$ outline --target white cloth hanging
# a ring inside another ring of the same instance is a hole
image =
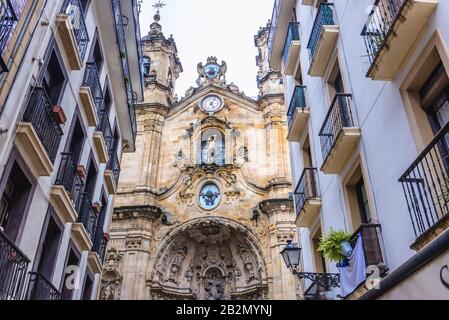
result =
[[[349,266],[341,268],[338,268],[340,272],[340,281],[341,297],[345,297],[352,293],[362,282],[366,281],[366,265],[364,253],[363,248],[363,243],[361,235],[359,233],[357,240],[354,250],[349,260]]]

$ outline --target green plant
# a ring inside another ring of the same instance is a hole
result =
[[[322,252],[325,257],[329,260],[335,262],[339,262],[345,259],[345,257],[342,252],[342,242],[350,240],[351,236],[349,233],[340,230],[335,232],[332,228],[328,233],[323,236],[320,240],[318,251]]]

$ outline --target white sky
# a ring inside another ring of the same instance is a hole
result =
[[[191,86],[196,86],[197,72],[197,64],[201,62],[205,63],[208,56],[216,56],[220,64],[223,59],[228,64],[227,83],[233,82],[249,96],[257,97],[258,91],[256,82],[257,68],[255,61],[257,50],[254,44],[254,36],[261,26],[265,26],[272,13],[274,0],[163,0],[167,5],[161,11],[161,23],[165,37],[173,34],[184,70],[176,84],[176,90],[179,97],[184,96],[186,90]],[[147,35],[155,10],[152,6],[158,0],[143,0],[141,18],[141,26],[142,36]]]

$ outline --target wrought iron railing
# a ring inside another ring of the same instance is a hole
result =
[[[86,230],[92,240],[94,239],[94,235],[95,227],[97,223],[98,215],[95,211],[92,204],[89,194],[83,192],[81,196],[80,205],[78,211],[79,212],[78,221],[80,223],[82,223]]]
[[[109,161],[107,165],[107,170],[111,170],[113,173],[116,185],[117,187],[118,185],[121,169],[119,159],[119,158],[116,151],[114,150],[112,150],[109,154]]]
[[[80,201],[82,192],[84,186],[83,179],[80,175],[78,171],[77,166],[73,160],[73,157],[71,153],[62,153],[61,158],[61,162],[57,177],[55,183],[57,185],[63,186],[68,193],[71,198],[76,209],[79,208]]]
[[[327,159],[334,145],[344,128],[350,127],[354,127],[354,122],[351,109],[352,94],[345,94],[337,93],[327,114],[322,127],[319,134],[320,138],[322,151],[323,155],[323,159]]]
[[[128,19],[122,15],[120,0],[111,0],[113,11],[117,40],[117,45],[118,43],[121,59],[121,67],[126,90],[128,108],[133,136],[134,141],[137,133],[137,126],[135,110],[135,104],[137,100],[135,99],[135,95],[132,88],[131,77],[128,56],[126,41],[126,35],[127,23],[123,22]]]
[[[317,168],[305,168],[296,187],[294,194],[295,206],[296,210],[296,214],[298,217],[301,213],[307,200],[319,198],[318,188],[317,181]]]
[[[17,24],[18,19],[10,0],[1,0],[0,3],[0,56],[3,54],[11,38],[13,32]],[[3,67],[6,68],[6,65]]]
[[[46,152],[52,163],[54,163],[59,147],[63,133],[59,123],[57,121],[53,112],[53,106],[45,90],[40,87],[34,87],[24,115],[23,120],[32,124],[44,147]]]
[[[387,39],[393,29],[394,25],[401,15],[402,10],[409,1],[410,0],[376,0],[374,3],[373,8],[369,16],[368,20],[363,29],[361,34],[364,39],[368,57],[369,57],[371,64],[375,61],[379,52],[385,45]]]
[[[449,123],[447,123],[437,134],[429,144],[399,179],[402,184],[413,228],[417,237],[421,236],[429,230],[438,225],[440,221],[448,217],[449,211]]]
[[[323,26],[328,25],[334,25],[333,10],[333,3],[322,3],[319,7],[311,33],[309,41],[307,47],[309,51],[309,56],[311,60],[313,60],[321,34]]]
[[[82,5],[81,6],[80,0],[64,0],[61,10],[61,13],[69,16],[71,24],[79,50],[82,60],[84,59],[90,39],[89,38],[88,31],[85,22]]]
[[[332,290],[332,288],[340,288],[340,274],[330,273],[309,273],[303,278],[311,281],[311,284],[309,286],[304,292],[304,300],[328,300],[326,293]]]
[[[384,263],[383,258],[381,247],[381,225],[373,223],[365,223],[360,226],[354,233],[351,238],[350,242],[355,246],[357,240],[360,235],[362,240],[366,266],[378,266]]]
[[[102,226],[97,226],[97,227],[94,238],[93,245],[93,251],[97,253],[99,257],[101,262],[104,263],[104,260],[108,241],[105,238],[105,234],[103,230]]]
[[[267,44],[270,58],[272,53],[276,33],[279,19],[279,15],[282,2],[282,0],[275,0],[273,9],[272,16],[270,23],[270,27]]]
[[[29,279],[28,288],[26,299],[30,300],[53,301],[61,299],[61,295],[58,289],[42,274],[38,272],[30,272],[29,275],[30,275]]]
[[[26,255],[10,241],[4,233],[0,230],[0,300],[19,300],[22,296],[26,278],[27,269],[30,261]]]
[[[82,86],[90,88],[91,93],[95,103],[96,109],[97,114],[100,122],[104,113],[104,101],[103,90],[102,90],[99,76],[96,63],[90,62],[86,63],[86,67],[83,81]]]
[[[290,22],[288,29],[288,30],[285,41],[283,53],[282,58],[283,63],[285,63],[287,59],[290,48],[292,44],[292,41],[298,41],[300,40],[299,27],[299,22]]]
[[[104,110],[101,117],[101,121],[97,127],[97,131],[102,132],[105,140],[106,145],[106,149],[109,153],[111,149],[113,141],[113,135],[111,126],[109,118],[109,116]]]
[[[305,93],[306,86],[296,86],[292,96],[287,114],[288,121],[289,127],[290,128],[293,119],[296,112],[298,108],[302,108],[303,110],[306,106],[306,102]]]

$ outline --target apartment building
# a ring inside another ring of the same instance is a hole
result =
[[[288,136],[293,177],[296,220],[300,236],[301,262],[296,272],[303,281],[303,294],[306,299],[447,299],[449,295],[448,165],[449,111],[449,28],[447,17],[449,2],[441,0],[339,0],[330,1],[308,0],[276,0],[274,6],[269,39],[270,67],[283,73],[289,130]],[[355,262],[352,255],[347,268],[325,259],[318,249],[321,237],[332,230],[341,230],[353,235],[350,242],[362,252],[359,256],[365,270],[363,275],[355,275]]]
[[[0,42],[1,56],[0,95],[0,300],[86,300],[97,299],[101,274],[108,240],[108,233],[114,199],[120,174],[120,160],[123,152],[135,151],[136,127],[135,104],[143,99],[139,14],[141,1],[133,0],[0,0]]]

